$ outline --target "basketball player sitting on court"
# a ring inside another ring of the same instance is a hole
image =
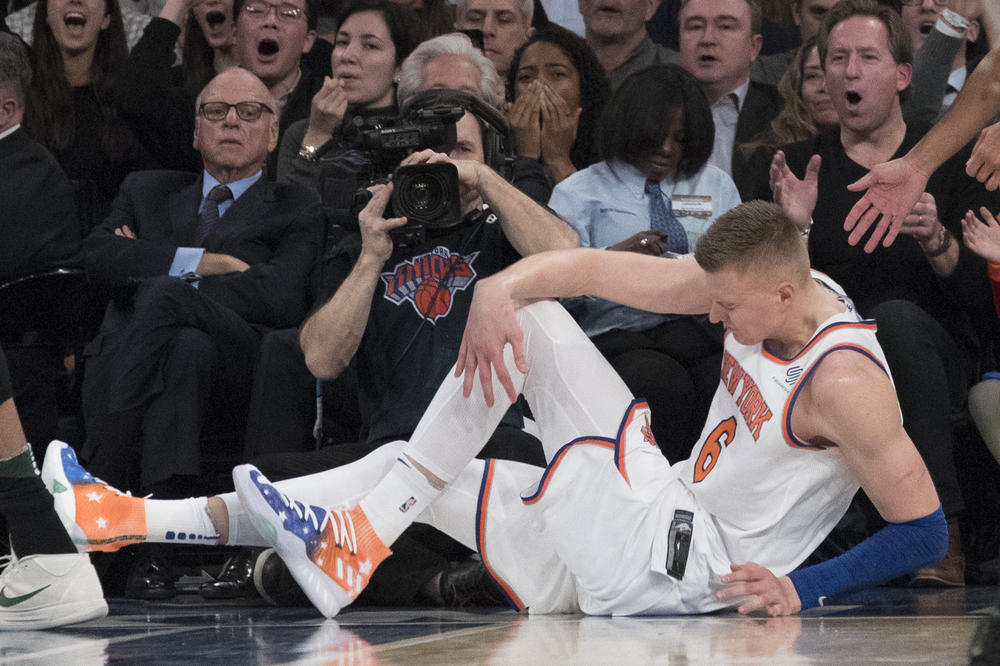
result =
[[[801,231],[777,206],[753,201],[722,215],[699,242],[694,256],[672,259],[586,249],[537,254],[478,284],[455,373],[442,384],[409,442],[389,443],[353,465],[272,485],[250,465],[234,470],[237,494],[170,502],[124,497],[79,468],[69,448],[51,444],[42,473],[49,488],[71,490],[54,495],[65,524],[80,548],[113,549],[130,542],[176,538],[177,531],[216,535],[218,542],[274,545],[310,599],[325,616],[333,616],[357,596],[399,533],[416,518],[435,526],[477,551],[515,606],[537,612],[576,612],[618,615],[696,613],[738,604],[739,611],[784,615],[819,605],[838,592],[874,585],[941,559],[947,546],[947,527],[929,473],[901,426],[899,408],[872,322],[860,320],[837,284],[810,270]],[[563,309],[546,297],[588,294],[654,311],[709,314],[727,327],[721,378],[702,437],[689,459],[671,467],[655,447],[645,404],[637,401]],[[472,459],[516,395],[524,394],[538,422],[549,465],[545,471],[516,463]],[[837,523],[860,484],[889,525],[839,557],[811,567],[797,568]]]

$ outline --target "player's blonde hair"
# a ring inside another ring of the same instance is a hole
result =
[[[700,239],[695,250],[695,259],[706,272],[715,272],[725,268],[773,273],[777,272],[787,279],[803,284],[810,278],[808,253],[802,230],[778,205],[762,201],[752,201],[740,205],[726,212],[715,221]]]

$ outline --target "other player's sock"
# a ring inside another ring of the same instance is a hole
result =
[[[218,545],[219,536],[207,512],[207,496],[175,500],[145,499],[146,529],[148,542],[161,543],[206,545]]]
[[[18,557],[36,554],[52,554],[75,553],[75,548],[53,507],[53,500],[41,480],[30,445],[25,445],[21,452],[12,457],[0,460],[0,510],[6,518],[10,535],[11,545]]]
[[[359,504],[377,536],[387,546],[391,545],[399,536],[440,493],[441,489],[434,487],[422,473],[401,456],[376,486]]]

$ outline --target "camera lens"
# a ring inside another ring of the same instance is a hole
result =
[[[441,201],[442,191],[441,185],[436,178],[423,176],[415,179],[408,184],[409,186],[403,195],[407,206],[417,211],[424,213],[438,205]]]
[[[451,225],[461,219],[460,200],[458,185],[457,171],[453,164],[421,164],[401,167],[393,175],[394,187],[390,203],[391,214],[407,217],[410,224],[422,224],[435,227]]]

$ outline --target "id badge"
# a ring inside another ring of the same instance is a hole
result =
[[[680,580],[684,577],[693,531],[693,512],[677,509],[674,513],[669,529],[668,536],[666,570],[669,575]]]
[[[672,203],[672,211],[676,217],[693,217],[699,219],[709,219],[712,215],[712,197],[708,195],[692,195],[674,194],[671,199]]]

